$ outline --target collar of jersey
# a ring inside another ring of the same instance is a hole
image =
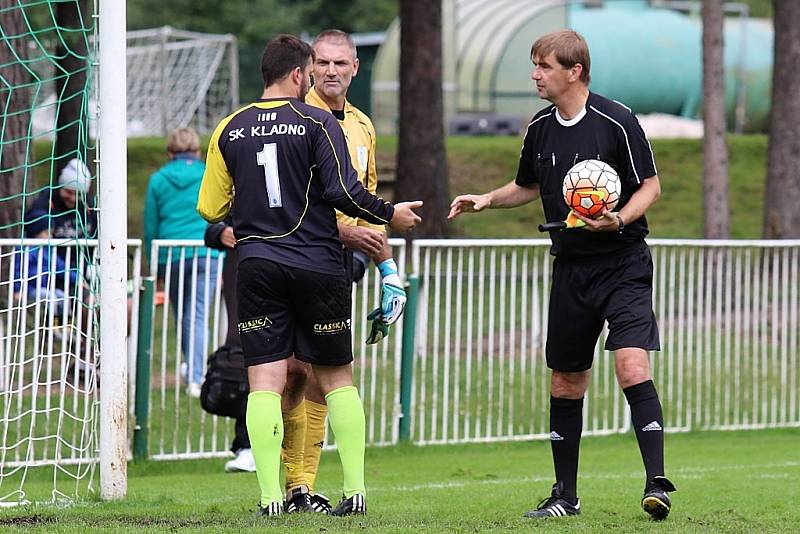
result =
[[[557,107],[555,109],[555,115],[556,119],[561,125],[565,127],[569,127],[573,126],[579,122],[586,114],[586,107],[582,108],[580,112],[573,118],[568,120],[562,117]]]
[[[279,107],[286,105],[291,101],[295,101],[298,99],[294,98],[286,97],[287,98],[264,99],[260,99],[254,103],[254,106],[260,109],[271,109]]]
[[[315,87],[312,86],[306,96],[306,103],[313,106],[325,110],[332,114],[332,111],[325,101],[319,96],[318,92],[316,92]],[[345,104],[343,110],[346,113],[352,112],[352,107],[349,101],[345,99]]]

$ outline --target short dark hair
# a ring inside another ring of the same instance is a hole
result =
[[[261,67],[265,88],[270,86],[286,77],[293,70],[298,67],[302,69],[308,64],[309,58],[314,59],[314,50],[310,45],[295,36],[286,34],[281,34],[272,38],[267,44],[262,57]]]
[[[338,29],[327,29],[318,34],[317,36],[313,41],[311,46],[316,46],[318,42],[325,41],[340,42],[344,41],[353,51],[354,57],[357,57],[357,51],[355,43],[351,36],[347,33]]]
[[[565,29],[552,32],[542,36],[535,41],[531,49],[531,58],[538,56],[543,59],[553,51],[557,60],[562,67],[569,69],[579,63],[583,66],[580,80],[587,85],[590,83],[590,58],[588,46],[584,38],[577,32]]]

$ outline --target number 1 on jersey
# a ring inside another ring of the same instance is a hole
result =
[[[275,208],[282,207],[282,203],[277,160],[277,145],[274,143],[264,144],[262,151],[257,152],[257,163],[264,168],[265,181],[269,208]]]

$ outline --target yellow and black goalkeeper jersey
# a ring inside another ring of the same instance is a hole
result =
[[[352,164],[358,175],[358,179],[370,193],[376,194],[378,182],[376,160],[376,133],[373,125],[368,116],[346,100],[343,111],[344,119],[339,118],[339,123],[344,132]],[[350,226],[364,226],[386,233],[386,228],[381,225],[373,225],[366,221],[351,217],[341,212],[337,212],[337,220],[339,224]],[[313,106],[331,112],[330,108],[321,98],[313,86],[305,97],[305,102]]]
[[[218,222],[231,212],[239,259],[258,257],[317,272],[335,274],[343,272],[341,250],[334,208],[354,217],[376,224],[388,224],[393,214],[393,206],[367,192],[358,180],[351,163],[344,135],[335,117],[331,114],[294,99],[264,99],[244,107],[221,121],[210,139],[205,172],[198,200],[198,211],[209,222]]]

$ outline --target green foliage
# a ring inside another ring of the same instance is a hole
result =
[[[297,31],[301,26],[300,10],[297,5],[277,0],[258,0],[251,2],[230,2],[223,4],[210,0],[175,0],[168,2],[157,0],[138,0],[127,4],[128,25],[130,29],[150,28],[167,25],[186,30],[221,34],[232,33],[245,44],[256,41],[265,42],[268,38],[277,33]]]
[[[238,38],[240,69],[240,97],[242,101],[249,101],[260,96],[262,82],[260,76],[260,59],[266,42],[278,33],[312,36],[324,29],[337,28],[350,32],[384,31],[397,15],[397,0],[306,0],[294,2],[283,0],[253,0],[249,2],[216,2],[209,0],[138,0],[127,3],[128,29],[141,29],[169,25],[179,29],[211,33],[230,33]]]
[[[253,518],[258,492],[255,474],[223,474],[224,459],[174,462],[148,462],[129,465],[129,497],[123,501],[56,508],[44,506],[0,509],[0,529],[4,532],[56,531],[65,533],[94,531],[113,532],[172,532],[187,529],[198,532],[242,532],[271,527],[282,532],[529,532],[533,529],[545,529],[549,532],[790,532],[800,520],[800,510],[794,505],[800,497],[800,485],[792,482],[800,475],[800,449],[796,446],[800,433],[797,429],[763,431],[674,434],[667,435],[667,473],[680,490],[673,495],[674,509],[667,521],[655,525],[638,507],[644,481],[639,453],[633,434],[582,440],[579,492],[583,511],[580,517],[535,522],[521,516],[549,493],[552,476],[550,444],[546,441],[422,447],[404,446],[368,449],[366,458],[369,516],[350,518],[337,518],[301,513],[268,520]],[[341,477],[336,451],[324,452],[318,479],[318,490],[338,500]],[[47,492],[52,484],[45,471],[28,477],[27,486]]]
[[[398,14],[398,5],[396,0],[365,1],[361,0],[312,0],[296,4],[302,9],[302,17],[305,30],[313,34],[328,28],[336,28],[348,32],[368,32],[385,30],[392,21]]]
[[[316,33],[324,29],[334,27],[350,32],[383,31],[397,15],[397,0],[308,0],[293,2],[282,0],[254,0],[250,2],[229,2],[224,5],[210,0],[175,0],[168,2],[157,0],[138,0],[127,4],[128,26],[132,29],[146,28],[168,25],[187,30],[215,33],[232,33],[243,43],[263,43],[276,33]]]
[[[751,17],[760,18],[771,18],[773,15],[772,0],[742,0],[744,4],[748,5]]]

